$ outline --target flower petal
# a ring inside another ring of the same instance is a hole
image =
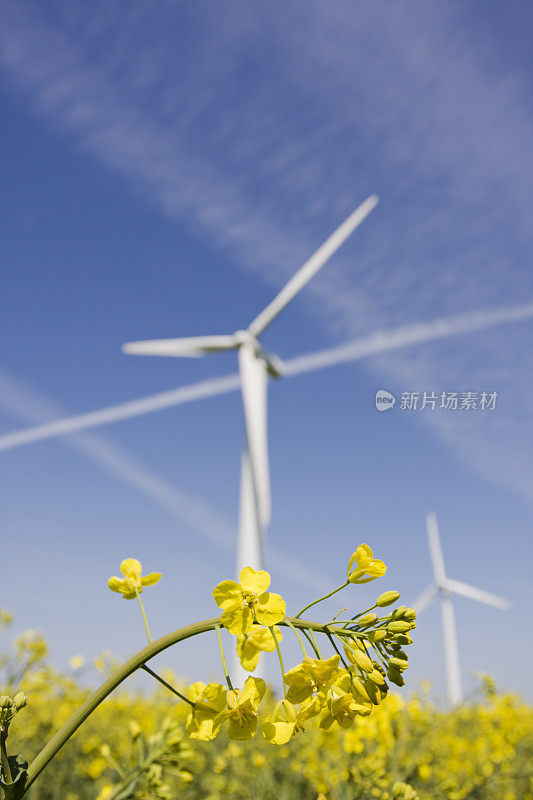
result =
[[[373,558],[373,552],[370,547],[366,544],[360,544],[356,550],[355,555],[355,560],[360,568],[364,568]]]
[[[108,586],[110,590],[119,593],[121,593],[127,586],[125,581],[115,576],[108,579]]]
[[[163,574],[155,572],[147,575],[141,578],[141,585],[144,587],[150,586],[156,584],[161,578]]]
[[[223,625],[233,634],[244,634],[252,628],[253,624],[253,613],[249,607],[244,607],[239,604],[234,603],[229,607],[224,609],[221,619]]]
[[[282,597],[278,594],[266,592],[258,597],[258,601],[255,607],[255,618],[260,625],[272,626],[280,622],[284,619],[286,612],[286,604]]]
[[[245,567],[240,571],[239,580],[243,590],[246,593],[257,595],[264,593],[269,587],[271,579],[269,573],[263,570],[257,571],[250,567]]]
[[[224,609],[236,603],[241,603],[242,599],[242,591],[240,586],[236,581],[230,580],[225,580],[218,584],[213,590],[212,595],[215,601],[219,607]]]
[[[366,572],[374,577],[380,577],[384,575],[387,571],[387,567],[383,561],[378,559],[373,559],[370,564],[366,568]]]
[[[122,574],[126,577],[140,578],[142,569],[141,564],[137,559],[129,558],[122,561],[120,567]]]

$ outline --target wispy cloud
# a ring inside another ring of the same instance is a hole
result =
[[[423,3],[399,2],[384,9],[376,4],[326,4],[270,3],[260,15],[239,3],[221,16],[215,3],[184,8],[183,4],[163,3],[157,16],[143,3],[97,2],[87,5],[6,1],[1,36],[3,65],[31,105],[75,145],[122,176],[139,196],[231,253],[236,261],[277,286],[354,205],[372,190],[383,195],[383,209],[358,233],[356,242],[308,287],[307,298],[332,335],[357,335],[388,326],[522,301],[533,296],[530,270],[526,268],[526,209],[531,206],[530,152],[533,124],[521,76],[510,72],[486,35],[476,43],[461,34],[464,4]],[[508,399],[489,428],[464,427],[438,415],[424,421],[469,465],[532,500],[533,454],[520,435],[520,426],[533,421],[530,397],[531,354],[521,345],[523,333],[499,333],[471,339],[463,350],[443,344],[423,347],[417,354],[377,360],[374,368],[397,386],[408,379],[414,386],[493,383]],[[176,25],[187,25],[190,34],[179,50],[175,45]],[[235,98],[237,72],[240,98]]]

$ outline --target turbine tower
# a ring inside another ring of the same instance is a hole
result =
[[[264,538],[271,516],[271,505],[267,431],[267,388],[268,376],[279,378],[284,372],[283,362],[276,356],[265,351],[257,339],[288,304],[331,257],[376,206],[378,198],[374,195],[366,199],[337,229],[304,264],[273,300],[251,323],[246,330],[239,330],[232,334],[125,343],[123,350],[126,354],[158,356],[197,357],[228,350],[237,350],[240,380],[245,420],[246,444],[242,453],[237,560],[237,572],[246,565],[261,570],[263,563]]]
[[[426,514],[426,523],[429,546],[433,566],[434,582],[419,596],[414,605],[418,615],[428,607],[436,596],[440,597],[443,631],[446,673],[447,694],[449,702],[452,707],[460,703],[462,699],[462,690],[455,616],[452,601],[452,595],[459,595],[506,611],[511,607],[509,602],[483,590],[478,589],[460,581],[448,578],[445,573],[444,563],[436,516],[433,511]]]

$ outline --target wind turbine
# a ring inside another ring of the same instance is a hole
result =
[[[422,613],[431,603],[436,596],[440,597],[443,628],[446,674],[447,692],[450,705],[454,706],[462,701],[462,691],[455,616],[452,601],[452,595],[459,595],[506,611],[511,607],[509,602],[483,590],[478,589],[460,581],[448,578],[445,573],[444,563],[436,516],[433,511],[426,514],[426,524],[434,575],[434,581],[418,598],[413,605],[418,614]]]
[[[240,380],[245,419],[246,445],[242,453],[237,558],[238,573],[244,565],[261,570],[263,562],[264,536],[271,517],[271,503],[267,432],[267,390],[268,376],[277,378],[284,374],[284,364],[276,355],[266,352],[257,339],[288,304],[331,257],[376,206],[378,198],[373,194],[363,202],[331,235],[303,265],[273,300],[251,323],[246,330],[239,330],[232,334],[133,342],[123,345],[123,351],[128,354],[158,356],[197,357],[228,350],[237,350]]]

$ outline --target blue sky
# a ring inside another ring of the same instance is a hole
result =
[[[127,340],[234,331],[249,323],[304,260],[358,203],[375,191],[382,202],[346,245],[266,333],[264,344],[286,358],[399,326],[533,302],[531,259],[531,10],[526,4],[462,3],[178,2],[130,2],[2,2],[1,61],[3,69],[2,200],[4,272],[0,388],[3,433],[234,371],[231,354],[199,361],[127,358],[119,349]],[[428,508],[438,513],[449,575],[510,598],[514,608],[508,615],[465,601],[456,601],[464,681],[472,670],[491,670],[503,686],[524,690],[533,490],[533,325],[531,318],[287,379],[270,387],[270,426],[273,508],[268,550],[275,583],[295,610],[309,598],[313,582],[335,585],[342,579],[346,558],[360,541],[368,541],[390,566],[378,590],[398,587],[411,602],[432,577],[423,524]],[[214,613],[210,587],[233,571],[242,410],[236,392],[60,439],[3,452],[3,557],[12,566],[2,578],[0,603],[14,610],[19,627],[38,627],[47,633],[58,665],[77,651],[91,657],[105,646],[125,656],[143,635],[135,609],[107,593],[105,582],[125,556],[138,556],[149,570],[162,568],[166,579],[146,597],[156,632]],[[372,399],[377,389],[400,391],[497,391],[500,397],[495,412],[376,412]],[[430,676],[441,694],[443,677],[439,614],[436,605],[420,619],[411,683]],[[194,676],[215,652],[207,640],[165,658],[184,674]],[[378,589],[371,584],[345,601],[364,604]]]

